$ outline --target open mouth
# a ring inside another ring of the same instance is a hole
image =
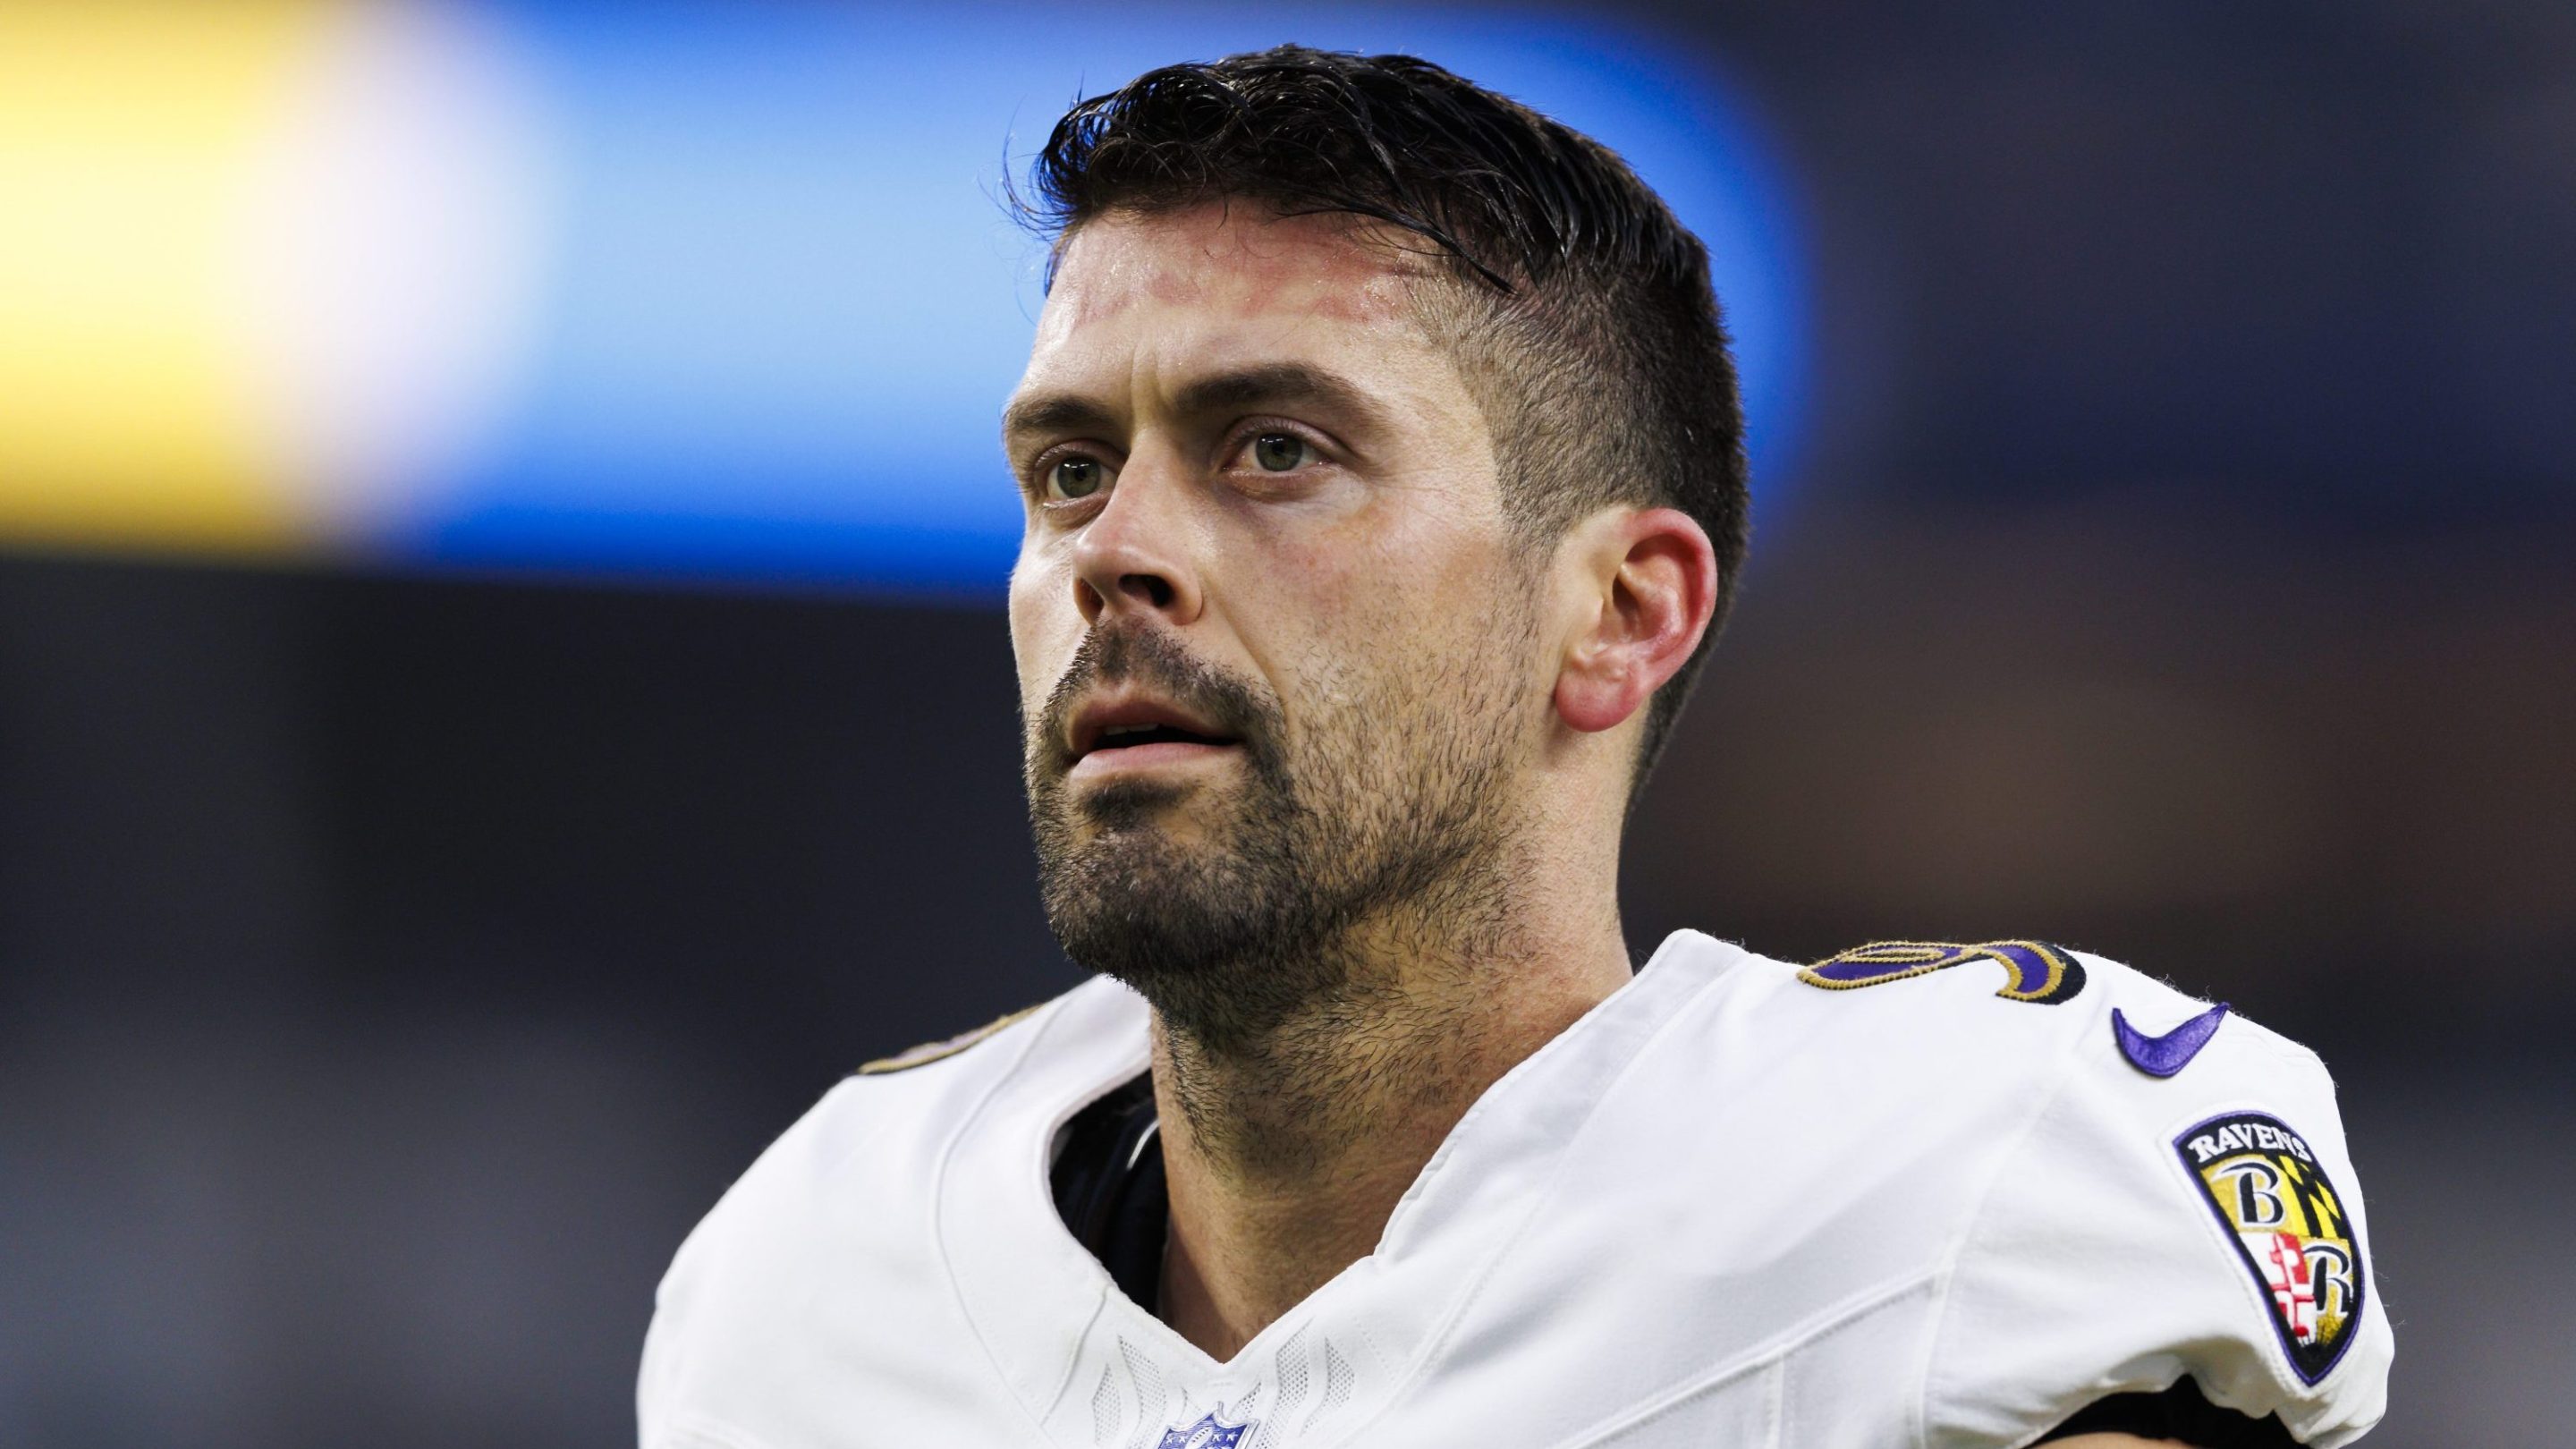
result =
[[[1174,743],[1200,745],[1225,745],[1234,743],[1232,739],[1197,733],[1176,725],[1154,723],[1111,726],[1103,730],[1087,754],[1126,749],[1161,743]]]
[[[1071,771],[1079,776],[1179,765],[1224,757],[1240,741],[1191,722],[1172,718],[1178,711],[1150,704],[1132,703],[1106,709],[1077,723]]]

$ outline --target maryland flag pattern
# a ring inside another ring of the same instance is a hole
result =
[[[2309,1143],[2277,1119],[2258,1113],[2235,1113],[2202,1122],[2175,1138],[2176,1150],[2220,1220],[2231,1230],[2245,1265],[2270,1300],[2273,1322],[2292,1368],[2313,1385],[2331,1370],[2353,1339],[2364,1303],[2364,1262],[2356,1227]]]

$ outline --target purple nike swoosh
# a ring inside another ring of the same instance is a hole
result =
[[[2111,1020],[2116,1041],[2127,1060],[2140,1071],[2159,1078],[2169,1078],[2180,1072],[2215,1035],[2230,1007],[2222,1002],[2159,1036],[2149,1036],[2133,1027],[2118,1008],[2112,1009]]]

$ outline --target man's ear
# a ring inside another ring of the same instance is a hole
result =
[[[1570,727],[1583,732],[1608,731],[1635,715],[1689,660],[1708,628],[1716,606],[1718,581],[1714,549],[1700,523],[1675,508],[1607,508],[1573,526],[1558,558],[1579,601],[1575,630],[1568,640],[1553,696],[1557,712]]]

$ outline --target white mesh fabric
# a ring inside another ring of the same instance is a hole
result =
[[[1141,1353],[1123,1337],[1118,1340],[1119,1356],[1135,1389],[1140,1423],[1146,1434],[1156,1434],[1165,1416],[1167,1397],[1161,1375],[1149,1357]]]
[[[1323,1347],[1324,1369],[1324,1384],[1322,1394],[1315,1410],[1306,1421],[1305,1428],[1309,1431],[1349,1400],[1354,1377],[1350,1364],[1328,1340]]]
[[[1272,1409],[1272,1421],[1283,1421],[1302,1403],[1310,1382],[1306,1329],[1302,1329],[1280,1348],[1274,1360],[1274,1370],[1279,1386],[1277,1399]]]
[[[1123,1420],[1121,1405],[1113,1370],[1105,1365],[1091,1400],[1094,1443],[1104,1449],[1116,1443]]]

